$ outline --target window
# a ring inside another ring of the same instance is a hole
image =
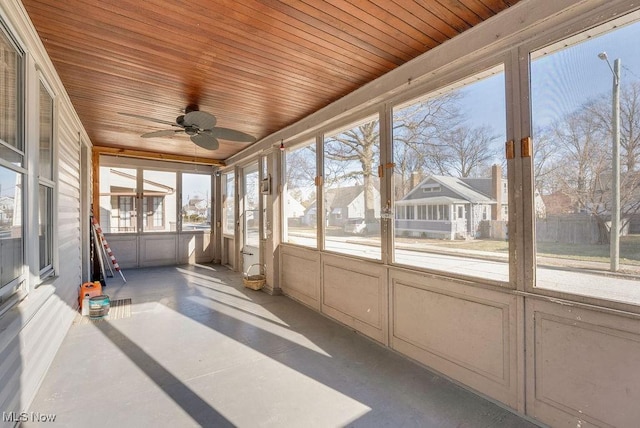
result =
[[[188,231],[199,230],[209,232],[211,228],[211,215],[212,211],[211,200],[211,176],[205,174],[183,173],[182,176],[182,231]]]
[[[260,197],[259,188],[259,172],[258,165],[254,164],[244,169],[244,187],[242,209],[242,216],[244,220],[244,245],[259,248],[260,244],[259,225],[259,201]]]
[[[143,212],[145,212],[143,230],[161,230],[165,229],[164,197],[165,196],[145,196],[143,199]]]
[[[24,259],[23,248],[24,243],[23,216],[23,174],[0,166],[0,256],[1,267],[0,272],[0,295],[3,299],[8,292],[3,287],[13,288],[19,280],[23,272]]]
[[[137,196],[137,181],[138,173],[136,169],[115,167],[100,166],[100,221],[102,229],[106,232],[111,233],[120,233],[137,232],[137,208],[136,204]]]
[[[118,196],[117,198],[118,202],[117,207],[118,214],[117,231],[124,232],[135,231],[136,229],[135,221],[136,215],[135,198],[131,196]]]
[[[393,111],[394,208],[396,215],[394,226],[394,263],[502,282],[509,282],[507,226],[501,210],[491,211],[491,206],[508,203],[504,196],[506,182],[500,164],[506,133],[505,83],[503,67],[498,66],[433,93],[397,106]]]
[[[406,205],[406,214],[405,212],[406,217],[404,218],[411,220],[412,220],[415,218],[414,213],[414,208],[416,208],[412,205],[408,205],[407,207]]]
[[[535,153],[533,160],[534,182],[533,208],[537,263],[535,288],[636,304],[640,303],[640,187],[640,124],[637,107],[640,103],[640,54],[634,41],[640,39],[640,22],[628,23],[631,17],[622,17],[627,22],[614,21],[546,47],[531,52],[531,111]],[[611,114],[614,109],[619,109],[619,126],[617,131]],[[615,156],[613,148],[618,145],[615,135],[619,135],[619,150]],[[618,227],[612,227],[617,213],[620,219]],[[618,103],[613,96],[617,88],[619,92]],[[618,194],[620,205],[613,204]],[[619,78],[613,73],[619,70]]]
[[[417,219],[420,220],[426,220],[427,218],[427,206],[425,205],[418,205],[417,208]]]
[[[286,192],[284,196],[284,216],[286,223],[284,230],[284,241],[315,248],[317,247],[317,195],[315,183],[316,171],[316,146],[314,141],[285,151],[285,174]]]
[[[222,181],[223,191],[223,223],[222,225],[223,233],[233,235],[235,232],[235,180],[234,173],[230,172],[222,175],[223,179]]]
[[[143,172],[143,199],[142,203],[143,221],[143,231],[154,232],[163,232],[176,231],[177,227],[176,223],[177,219],[176,206],[177,201],[176,182],[176,172],[148,170],[146,168]]]
[[[23,227],[25,170],[24,169],[24,141],[22,132],[23,102],[24,98],[23,85],[22,54],[5,32],[0,22],[0,304],[18,289],[24,278],[24,231]]]
[[[377,117],[367,119],[343,129],[326,135],[324,142],[324,181],[325,249],[338,252],[376,259],[381,259],[380,216],[380,186],[376,169],[379,164],[379,122]],[[351,220],[364,220],[356,228]],[[348,241],[345,236],[351,236]]]
[[[53,98],[41,81],[39,88],[39,160],[39,204],[38,208],[39,218],[39,244],[40,276],[43,278],[53,273],[53,227],[54,221],[53,196],[54,192],[53,161]]]
[[[440,192],[441,190],[440,186],[431,184],[432,185],[427,185],[422,187],[423,193]]]
[[[42,277],[52,270],[52,259],[53,247],[52,242],[53,226],[52,217],[53,209],[52,205],[53,193],[52,188],[41,185],[39,187],[39,266]]]
[[[261,216],[262,220],[261,227],[261,239],[266,241],[269,237],[271,232],[271,220],[267,208],[269,199],[268,196],[271,192],[271,177],[269,173],[268,162],[268,156],[261,156],[260,163],[260,198]]]

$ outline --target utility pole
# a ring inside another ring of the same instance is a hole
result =
[[[619,271],[619,260],[620,216],[621,207],[620,198],[620,63],[620,59],[615,59],[612,69],[605,51],[597,55],[602,60],[606,61],[613,74],[612,101],[612,133],[613,137],[612,146],[612,201],[611,218],[610,241],[610,270],[614,272]]]

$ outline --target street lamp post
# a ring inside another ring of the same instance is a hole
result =
[[[606,61],[613,74],[612,103],[612,131],[613,137],[612,146],[612,201],[611,218],[610,241],[610,270],[614,272],[618,271],[619,267],[619,247],[620,225],[620,152],[620,101],[619,97],[620,93],[620,59],[615,59],[612,69],[605,51],[597,55],[602,60]]]

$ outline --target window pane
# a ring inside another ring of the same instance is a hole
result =
[[[5,286],[17,278],[21,275],[24,263],[23,254],[23,232],[22,223],[23,203],[22,205],[23,185],[22,175],[0,166],[0,288]]]
[[[532,112],[535,155],[534,162],[537,269],[535,286],[541,288],[625,302],[640,304],[640,212],[640,54],[636,42],[640,37],[640,23],[625,24],[612,22],[583,34],[531,53],[531,70]],[[616,130],[612,112],[619,109],[619,125]],[[615,135],[619,135],[619,155],[614,155]],[[619,227],[611,228],[617,212],[620,218]],[[619,209],[613,207],[616,193],[620,199]],[[619,239],[617,246],[611,232],[612,228]],[[619,81],[614,74],[616,68],[620,71]],[[613,95],[617,88],[619,92],[618,102]],[[616,174],[620,184],[616,185]]]
[[[161,232],[176,231],[176,219],[177,221],[176,208],[177,197],[176,190],[176,173],[172,172],[145,170],[143,172],[143,207],[142,211],[143,219],[143,231],[150,232]]]
[[[285,156],[285,179],[287,191],[284,196],[284,217],[286,221],[284,232],[284,241],[291,243],[317,248],[317,207],[315,179],[316,175],[316,155],[315,142],[292,149],[287,149]]]
[[[211,175],[183,173],[182,176],[182,231],[195,230],[210,231],[211,227]]]
[[[235,232],[235,179],[233,173],[222,174],[223,180],[223,226],[222,224],[223,233],[233,235]]]
[[[137,171],[134,169],[111,167],[100,167],[100,223],[103,230],[109,233],[116,233],[137,232],[136,198],[137,180]]]
[[[324,193],[325,227],[325,249],[338,252],[376,259],[381,259],[380,216],[380,190],[377,168],[379,164],[379,122],[377,117],[349,127],[350,128],[325,137],[324,146]]]
[[[268,171],[268,161],[266,156],[262,156],[260,162],[261,175],[262,179],[260,186],[261,199],[262,221],[262,232],[261,239],[266,240],[269,238],[270,230],[269,232],[270,226],[269,218],[267,210],[268,198],[268,194],[270,194],[271,188],[271,180]]]
[[[20,151],[23,149],[21,139],[19,138],[21,105],[22,100],[20,88],[21,86],[21,57],[11,42],[0,28],[0,142],[4,143]],[[0,153],[5,159],[5,152],[9,149],[0,149]]]
[[[39,150],[39,174],[41,178],[52,180],[53,176],[52,152],[53,142],[53,100],[41,82],[40,87],[40,93],[39,97],[40,101],[40,127]]]
[[[244,243],[245,245],[259,248],[259,191],[259,172],[257,168],[249,167],[250,171],[245,168],[244,175],[244,200],[243,207],[244,229]]]
[[[507,228],[507,218],[504,214],[508,202],[505,172],[500,164],[503,144],[506,139],[506,117],[504,72],[502,65],[470,78],[438,93],[396,108],[393,113],[393,135],[395,222],[394,259],[396,263],[505,282],[509,280]]]
[[[52,197],[53,195],[52,188],[41,185],[39,187],[39,259],[40,263],[39,267],[41,272],[46,270],[51,269],[53,248],[52,243],[52,229],[53,225],[52,216],[53,212]]]

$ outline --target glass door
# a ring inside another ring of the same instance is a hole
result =
[[[242,242],[242,269],[245,273],[252,265],[260,263],[260,207],[259,172],[258,163],[256,162],[251,164],[243,169],[243,192],[241,208]],[[257,274],[259,270],[259,266],[254,266],[249,274]]]

